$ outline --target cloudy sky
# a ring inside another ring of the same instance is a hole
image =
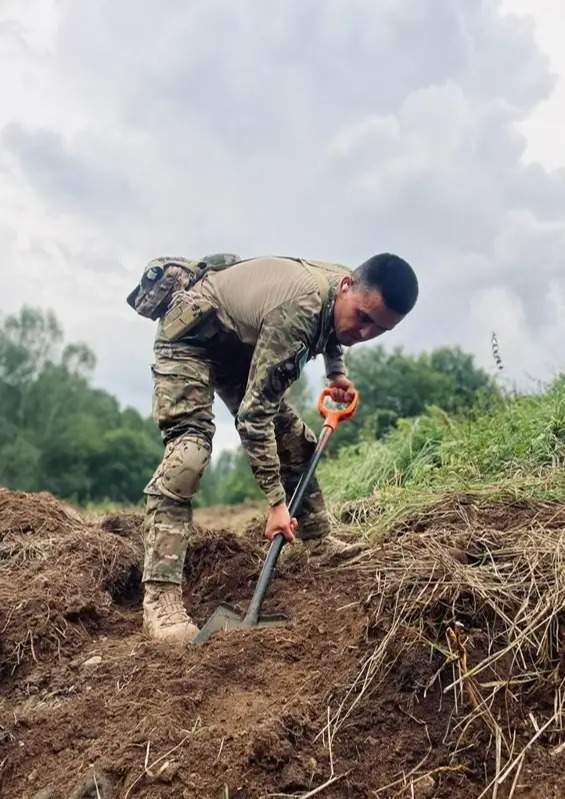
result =
[[[55,310],[70,341],[86,341],[98,356],[96,383],[148,414],[153,323],[136,316],[124,302],[147,259],[175,253],[195,257],[210,251],[232,250],[246,256],[272,253],[301,254],[355,265],[377,251],[393,251],[413,262],[421,281],[421,300],[409,319],[383,343],[415,351],[455,343],[476,354],[479,364],[494,372],[489,335],[496,330],[508,380],[531,386],[565,368],[565,89],[564,19],[558,0],[139,0],[0,0],[0,313],[13,313],[25,303]],[[224,410],[219,412],[218,449],[236,440]]]

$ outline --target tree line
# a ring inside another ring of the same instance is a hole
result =
[[[163,448],[156,424],[131,407],[121,408],[117,399],[105,390],[94,388],[91,381],[97,358],[85,344],[65,343],[61,327],[53,312],[25,306],[18,314],[6,316],[0,322],[0,485],[19,490],[34,491],[44,490],[81,504],[107,502],[136,503],[141,500],[143,488],[161,458]],[[385,437],[400,419],[417,416],[432,404],[454,415],[470,410],[479,396],[493,396],[499,392],[492,378],[474,364],[473,357],[457,348],[443,348],[413,356],[399,349],[389,352],[376,345],[348,354],[348,370],[363,399],[355,420],[339,428],[332,441],[330,456],[344,446]],[[197,504],[234,504],[261,496],[242,450],[221,452],[208,469],[201,484]],[[307,423],[319,431],[320,423],[309,384],[303,376],[291,389],[291,399]]]
[[[47,490],[60,497],[83,503],[94,501],[138,502],[144,484],[160,459],[162,447],[155,425],[132,408],[121,409],[115,397],[105,391],[92,387],[91,378],[96,362],[94,353],[83,344],[64,344],[61,328],[53,312],[24,307],[19,314],[6,317],[0,326],[0,484],[10,488],[31,491]]]

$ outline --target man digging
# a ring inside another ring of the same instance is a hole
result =
[[[210,458],[214,431],[212,403],[216,391],[231,412],[256,479],[270,504],[264,534],[270,540],[279,531],[291,543],[296,534],[311,555],[349,557],[359,551],[359,546],[344,543],[330,534],[330,522],[317,481],[312,479],[296,519],[290,517],[287,503],[314,449],[316,438],[284,398],[289,386],[297,380],[306,361],[322,353],[329,385],[335,402],[350,402],[353,383],[346,376],[341,347],[368,341],[394,328],[414,306],[419,291],[416,276],[408,263],[395,255],[381,254],[371,258],[352,272],[339,265],[293,258],[263,257],[237,262],[222,271],[207,271],[191,288],[176,290],[170,308],[159,324],[155,345],[153,414],[165,442],[164,457],[146,488],[144,588],[144,631],[150,638],[182,644],[191,642],[199,632],[183,605],[181,587],[184,561],[192,524],[191,501]]]

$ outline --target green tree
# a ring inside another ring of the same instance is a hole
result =
[[[203,476],[196,499],[196,506],[202,506],[220,504],[232,505],[237,504],[249,499],[261,498],[262,494],[256,482],[250,467],[245,451],[241,447],[234,451],[222,450],[215,462],[210,465]]]
[[[141,498],[143,487],[151,475],[162,454],[162,446],[156,426],[132,408],[121,410],[118,401],[106,391],[91,388],[90,380],[96,362],[94,354],[86,345],[78,343],[64,344],[62,331],[53,313],[25,307],[16,315],[6,317],[0,325],[0,484],[23,490],[48,490],[59,496],[81,502],[107,500],[134,502]]]
[[[97,450],[92,453],[89,463],[89,469],[92,480],[92,493],[97,496],[104,496],[109,500],[136,503],[140,498],[140,492],[154,469],[162,454],[162,446],[154,440],[142,430],[136,431],[122,426],[116,429],[107,431],[104,435]]]
[[[429,406],[436,406],[453,415],[470,409],[480,395],[497,395],[498,390],[492,378],[485,372],[474,364],[473,356],[457,348],[440,348],[428,353],[416,355],[405,354],[400,348],[388,353],[380,346],[372,346],[350,353],[348,357],[349,375],[360,392],[360,406],[356,417],[349,423],[340,427],[331,445],[334,451],[343,445],[353,443],[361,437],[369,439],[380,438],[393,427],[399,418],[409,418],[419,415]]]

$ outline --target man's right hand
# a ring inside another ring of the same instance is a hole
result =
[[[288,508],[285,503],[281,503],[269,509],[265,530],[265,536],[270,542],[277,533],[282,533],[287,543],[293,543],[295,539],[294,532],[298,526],[296,518],[290,517]]]

